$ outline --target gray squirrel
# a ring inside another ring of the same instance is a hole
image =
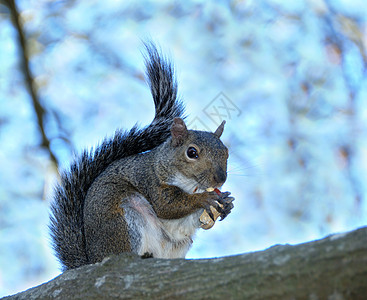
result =
[[[61,174],[60,183],[56,186],[54,199],[51,204],[50,227],[53,248],[65,271],[84,265],[99,262],[109,255],[129,252],[161,258],[184,258],[191,245],[194,234],[201,225],[199,218],[204,211],[214,220],[212,207],[220,214],[222,220],[232,211],[234,198],[227,192],[222,193],[218,190],[227,179],[227,168],[228,150],[220,139],[224,126],[224,121],[214,133],[202,131],[188,130],[183,119],[184,110],[182,102],[177,99],[177,84],[171,62],[161,54],[153,43],[145,43],[147,53],[145,57],[147,79],[155,105],[155,117],[151,124],[140,130],[136,125],[129,131],[117,131],[113,138],[104,140],[95,150],[84,151],[80,157],[72,163],[70,169]]]

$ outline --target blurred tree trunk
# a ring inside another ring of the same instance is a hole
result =
[[[286,245],[278,245],[263,251],[215,259],[193,260],[176,259],[172,260],[154,259],[145,259],[129,254],[111,257],[98,264],[85,266],[78,269],[67,271],[52,281],[6,299],[111,299],[115,298],[126,299],[277,299],[367,299],[367,227],[349,233],[330,236],[324,239],[294,246]]]

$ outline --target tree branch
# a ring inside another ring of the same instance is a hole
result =
[[[275,246],[264,251],[223,258],[198,260],[176,259],[172,260],[156,259],[143,259],[131,254],[127,254],[106,258],[103,262],[67,271],[49,282],[5,299],[154,299],[246,299],[257,300],[270,299],[274,300],[301,299],[366,299],[367,291],[367,227],[344,234],[334,235],[324,239],[294,246],[287,245]]]
[[[36,85],[30,69],[29,56],[26,39],[22,25],[20,20],[20,16],[15,3],[15,0],[4,0],[3,2],[9,9],[13,23],[18,34],[18,42],[20,47],[21,57],[21,64],[24,76],[25,76],[25,83],[30,94],[32,101],[33,106],[37,119],[38,126],[41,134],[42,140],[41,146],[47,150],[50,156],[51,161],[54,163],[56,167],[59,165],[56,157],[50,147],[50,141],[47,136],[45,132],[45,109],[41,104],[38,97],[36,89]]]

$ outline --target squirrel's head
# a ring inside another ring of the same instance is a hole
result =
[[[228,148],[221,142],[220,137],[224,128],[225,120],[214,133],[210,132],[192,130],[188,130],[184,122],[181,118],[175,118],[171,127],[171,137],[167,142],[173,156],[171,161],[174,172],[170,174],[169,183],[179,187],[189,194],[203,192],[207,189],[214,188],[218,188],[222,186],[226,180],[227,176],[227,170]]]

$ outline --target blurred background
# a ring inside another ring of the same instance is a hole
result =
[[[117,128],[130,128],[137,122],[143,126],[152,120],[154,109],[149,90],[145,81],[142,40],[153,39],[174,62],[179,83],[179,94],[186,104],[190,128],[215,130],[223,118],[227,120],[223,141],[230,149],[229,176],[223,190],[230,190],[236,199],[233,213],[223,222],[219,222],[209,231],[200,230],[187,257],[200,258],[230,255],[264,249],[275,244],[307,242],[337,232],[351,230],[367,224],[367,51],[367,3],[363,0],[268,0],[186,1],[52,0],[0,0],[0,297],[23,290],[51,279],[60,273],[58,263],[52,253],[48,233],[48,209],[57,175],[57,168],[64,170],[82,149],[93,147],[106,136],[111,136]]]

